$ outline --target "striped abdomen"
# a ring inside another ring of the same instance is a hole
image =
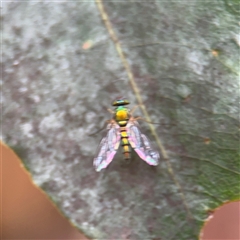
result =
[[[129,160],[130,158],[130,151],[131,151],[129,142],[128,137],[126,130],[126,127],[120,127],[121,140],[121,144],[123,149],[123,153],[125,158],[125,160]]]

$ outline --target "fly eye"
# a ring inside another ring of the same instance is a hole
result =
[[[130,104],[130,102],[126,99],[118,99],[112,102],[112,106],[121,106]]]

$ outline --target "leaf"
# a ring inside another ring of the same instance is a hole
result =
[[[239,199],[239,75],[238,57],[239,41],[237,13],[237,2],[231,1],[195,1],[111,2],[92,2],[64,2],[60,3],[48,2],[4,2],[2,11],[4,52],[3,57],[3,140],[19,153],[27,169],[31,172],[34,182],[43,189],[65,215],[80,229],[87,235],[94,238],[117,239],[196,239],[209,211],[228,201]],[[129,99],[132,105],[141,104],[142,112],[136,113],[154,122],[163,123],[163,125],[148,126],[141,122],[146,133],[158,146],[162,156],[160,165],[156,167],[148,166],[133,153],[132,160],[129,165],[124,164],[120,152],[108,168],[100,173],[96,173],[92,166],[93,157],[101,138],[100,134],[90,137],[91,133],[101,128],[106,120],[111,118],[107,110],[114,99],[122,94]]]

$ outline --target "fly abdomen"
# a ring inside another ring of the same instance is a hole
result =
[[[125,127],[127,124],[127,120],[123,120],[125,121],[118,121],[118,125],[121,127]]]
[[[131,152],[130,145],[128,140],[128,136],[126,130],[126,128],[125,127],[121,127],[120,131],[121,135],[121,144],[123,149],[123,153],[125,158],[125,160],[129,160],[130,158],[130,150]]]

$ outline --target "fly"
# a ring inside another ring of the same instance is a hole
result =
[[[93,162],[95,169],[98,172],[105,168],[110,164],[114,157],[121,143],[123,150],[124,158],[129,161],[130,157],[130,151],[132,147],[135,150],[139,157],[150,165],[157,166],[160,158],[159,153],[151,148],[150,142],[148,138],[143,134],[141,132],[138,126],[138,122],[135,118],[131,116],[131,112],[125,105],[129,105],[129,101],[125,99],[118,99],[112,103],[112,106],[116,106],[115,111],[113,111],[113,119],[109,121],[107,128],[108,131],[106,136],[102,139],[96,156]]]

